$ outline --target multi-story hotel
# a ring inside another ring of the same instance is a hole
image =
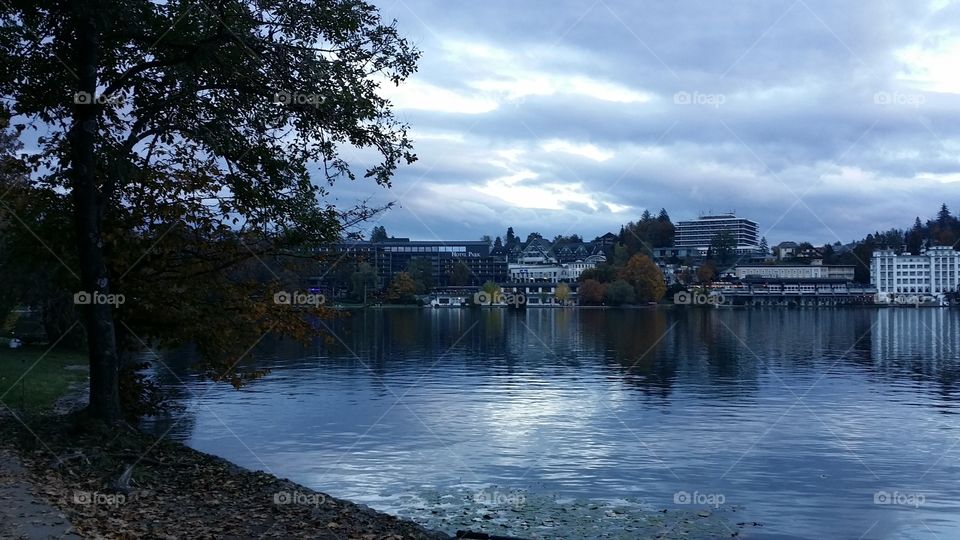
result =
[[[696,220],[678,222],[675,229],[674,248],[691,248],[705,253],[718,233],[725,231],[730,232],[736,241],[736,251],[740,254],[746,254],[755,253],[759,246],[758,224],[751,220],[737,217],[733,214],[704,215]]]
[[[365,262],[372,265],[377,275],[378,287],[386,287],[398,272],[406,271],[411,259],[422,259],[429,263],[434,284],[441,287],[450,286],[450,277],[456,264],[462,263],[469,269],[469,285],[478,286],[487,281],[502,282],[508,280],[507,263],[502,258],[491,256],[489,243],[485,241],[420,241],[403,238],[391,238],[380,242],[362,241],[348,241],[338,244],[318,248],[318,252],[326,255],[320,275],[312,279],[311,285],[322,288],[347,287],[347,283],[333,283],[338,280],[337,265],[351,268],[358,262]]]
[[[945,293],[957,291],[960,284],[960,253],[948,246],[935,246],[927,249],[919,255],[902,254],[898,255],[892,250],[881,250],[875,251],[871,260],[871,282],[877,289],[879,294],[922,294],[934,296]]]

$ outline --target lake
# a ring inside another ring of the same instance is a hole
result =
[[[584,535],[558,515],[583,510],[576,519],[611,522],[623,517],[617,505],[673,516],[720,515],[721,530],[692,537],[797,538],[937,539],[960,538],[960,311],[939,308],[574,309],[501,309],[392,309],[357,311],[348,319],[325,323],[332,341],[308,347],[267,337],[255,347],[255,364],[273,369],[271,375],[241,390],[201,380],[185,368],[189,354],[171,353],[158,362],[157,373],[183,410],[148,423],[149,428],[248,468],[263,470],[337,496],[454,531],[454,521],[531,538],[576,538]]]

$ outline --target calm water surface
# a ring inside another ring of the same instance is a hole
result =
[[[612,310],[532,309],[527,311],[444,309],[366,311],[330,325],[335,343],[305,348],[286,342],[264,340],[257,348],[257,363],[274,369],[270,376],[241,391],[200,380],[183,367],[184,355],[170,354],[158,374],[175,389],[184,410],[173,418],[155,420],[150,428],[249,468],[265,470],[329,493],[397,513],[408,513],[412,493],[469,486],[491,486],[551,497],[637,500],[652,509],[700,509],[722,499],[722,507],[737,510],[732,519],[763,524],[742,533],[746,538],[960,539],[960,381],[960,309],[769,309]]]

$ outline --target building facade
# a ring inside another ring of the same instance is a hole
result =
[[[921,294],[934,296],[958,291],[960,283],[960,253],[949,246],[938,246],[929,248],[919,255],[903,254],[898,255],[892,250],[881,250],[875,251],[871,260],[871,282],[881,294]]]
[[[674,247],[695,249],[704,253],[710,246],[717,234],[726,231],[730,233],[735,240],[737,253],[744,254],[756,252],[759,247],[759,241],[758,224],[751,220],[737,217],[733,214],[705,215],[695,220],[678,222],[675,229]]]
[[[853,281],[855,268],[851,265],[822,265],[812,264],[810,265],[739,265],[735,267],[734,273],[737,278],[742,280],[751,277],[785,279],[835,279]]]
[[[597,261],[580,261],[564,264],[536,264],[510,263],[508,267],[509,279],[513,282],[523,283],[528,282],[572,282],[577,281],[583,272],[596,267]]]
[[[350,272],[360,261],[370,264],[376,272],[378,288],[386,287],[397,273],[406,271],[412,259],[422,259],[429,263],[434,285],[438,287],[450,286],[455,266],[462,262],[469,270],[468,283],[463,285],[479,286],[488,281],[500,283],[508,280],[507,263],[501,257],[490,256],[490,245],[485,241],[419,241],[402,238],[391,238],[380,242],[353,241],[317,248],[317,252],[325,255],[319,274],[311,280],[312,285],[321,288],[337,287],[332,282],[338,278],[340,267]]]
[[[750,276],[736,284],[728,284],[719,289],[724,304],[745,305],[815,306],[820,305],[869,305],[874,303],[877,290],[871,285],[851,283],[845,279],[831,278],[760,277]]]

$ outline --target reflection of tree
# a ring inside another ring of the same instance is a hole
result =
[[[168,409],[156,416],[144,418],[141,422],[141,428],[157,435],[163,435],[174,440],[183,441],[188,439],[193,432],[196,421],[195,412],[184,406],[188,401],[195,390],[189,387],[192,383],[195,376],[190,370],[190,366],[195,364],[198,358],[197,352],[190,347],[182,347],[177,349],[156,355],[149,353],[143,354],[143,360],[151,363],[150,375],[163,390]]]
[[[668,395],[676,377],[677,361],[669,351],[670,335],[665,335],[670,327],[666,311],[657,309],[636,310],[580,310],[580,334],[592,341],[595,350],[611,364],[622,370],[626,381],[648,392],[663,396]]]
[[[849,373],[857,380],[867,379],[886,391],[909,385],[911,394],[929,393],[945,412],[954,412],[960,397],[960,313],[954,310],[926,309],[711,309],[420,309],[362,309],[341,320],[325,321],[335,338],[305,347],[294,341],[267,337],[258,344],[253,356],[256,367],[269,367],[290,377],[295,369],[317,370],[305,378],[336,374],[367,380],[384,397],[425,376],[442,377],[447,373],[476,377],[477,384],[496,384],[492,376],[521,383],[530,375],[543,380],[565,380],[571,377],[596,377],[597,369],[658,400],[670,398],[676,384],[712,400],[742,400],[758,392],[762,379],[766,392],[785,392],[783,381],[798,395],[804,395],[809,385],[822,376],[837,377]],[[189,403],[191,394],[179,385],[179,379],[191,384],[195,377],[189,370],[193,352],[187,349],[164,354],[163,361],[174,373],[158,366],[155,376],[176,402]],[[194,420],[189,410],[178,410],[172,418],[151,419],[153,430],[163,432],[181,415],[188,415],[171,433],[181,439],[192,433]]]

